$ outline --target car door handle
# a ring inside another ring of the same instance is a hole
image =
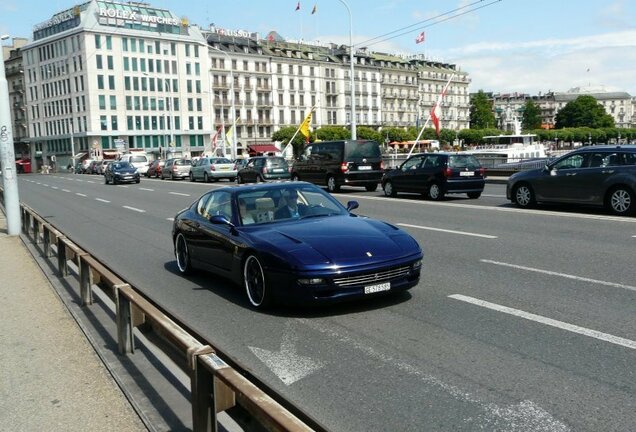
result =
[[[605,174],[611,174],[615,171],[613,170],[603,170],[602,173]]]

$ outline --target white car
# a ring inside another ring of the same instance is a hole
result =
[[[125,162],[129,163],[136,168],[140,175],[145,175],[148,169],[149,163],[148,157],[145,154],[141,153],[129,153],[121,156],[119,160]]]

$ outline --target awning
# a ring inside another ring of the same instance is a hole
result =
[[[248,145],[248,150],[250,154],[263,153],[261,154],[270,153],[279,153],[282,151],[275,146],[271,144],[255,144],[253,145]]]
[[[104,150],[103,149],[102,154],[105,159],[113,159],[117,157],[120,153],[118,151],[114,150]]]

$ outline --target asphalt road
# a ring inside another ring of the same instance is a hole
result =
[[[398,224],[417,238],[425,253],[421,284],[401,296],[327,308],[278,309],[265,313],[251,311],[241,289],[206,272],[186,279],[176,273],[170,235],[172,217],[208,189],[229,184],[225,182],[208,184],[143,179],[140,185],[105,186],[101,176],[61,174],[45,176],[32,174],[19,178],[20,198],[131,282],[332,430],[337,431],[443,431],[636,431],[636,218],[616,218],[601,210],[546,207],[535,210],[517,210],[505,200],[505,185],[489,185],[478,201],[456,196],[442,202],[425,201],[415,194],[386,199],[380,190],[371,194],[351,187],[336,195],[341,201],[358,200],[361,207],[355,212]]]

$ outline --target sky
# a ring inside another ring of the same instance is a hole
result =
[[[230,1],[194,0],[146,0],[150,5],[169,9],[177,15],[205,28],[212,24],[219,28],[257,32],[263,37],[273,29],[286,39],[349,44],[350,22],[345,2],[350,9],[354,44],[374,51],[409,54],[421,54],[433,60],[455,64],[462,70],[468,72],[471,79],[470,91],[514,92],[534,94],[552,91],[563,92],[575,87],[602,87],[609,91],[626,91],[636,97],[636,0],[435,0],[324,0],[300,1],[300,10],[296,10],[298,0],[234,0]],[[31,38],[33,25],[50,19],[53,14],[82,2],[70,0],[0,0],[0,33]],[[424,30],[425,41],[416,45],[415,40]]]

